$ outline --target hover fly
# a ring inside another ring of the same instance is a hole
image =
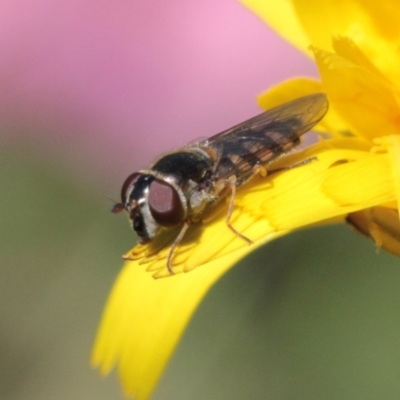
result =
[[[167,260],[167,269],[173,274],[171,263],[174,250],[183,238],[190,224],[199,221],[210,206],[226,196],[230,196],[226,220],[226,226],[238,236],[249,243],[253,242],[231,226],[230,219],[233,209],[236,189],[244,184],[256,174],[263,170],[267,164],[300,143],[300,137],[322,119],[328,108],[328,102],[325,94],[317,93],[297,99],[274,108],[216,135],[167,154],[160,158],[148,168],[132,173],[123,184],[121,192],[121,202],[114,205],[111,212],[118,213],[125,209],[141,244],[149,243],[160,231],[182,226],[172,245]]]

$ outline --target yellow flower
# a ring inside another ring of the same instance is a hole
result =
[[[236,229],[256,242],[250,247],[226,228],[226,204],[220,204],[208,219],[191,227],[183,242],[175,251],[173,261],[175,275],[170,276],[165,266],[170,236],[161,236],[149,246],[138,246],[127,254],[128,260],[115,284],[106,307],[92,354],[92,363],[105,375],[116,365],[126,393],[140,400],[149,397],[196,307],[216,280],[246,254],[268,241],[296,229],[315,224],[344,220],[348,215],[352,224],[373,238],[378,245],[398,252],[398,202],[400,198],[400,136],[396,133],[400,120],[399,105],[400,61],[396,46],[398,32],[396,4],[390,10],[360,1],[334,2],[322,1],[316,6],[305,0],[275,2],[246,0],[245,4],[266,20],[285,37],[305,52],[314,56],[321,76],[321,81],[303,78],[294,79],[275,87],[259,98],[260,106],[267,108],[313,92],[327,92],[331,110],[318,128],[331,134],[330,138],[279,160],[274,165],[275,169],[314,157],[318,160],[266,178],[259,176],[237,192],[232,222]]]

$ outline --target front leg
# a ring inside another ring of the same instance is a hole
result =
[[[172,244],[168,254],[167,261],[166,265],[169,272],[173,276],[174,272],[172,268],[172,258],[174,251],[184,237],[186,232],[189,227],[189,223],[188,221],[184,221],[182,228]]]
[[[229,203],[228,210],[225,222],[228,228],[236,235],[248,243],[249,245],[254,243],[253,241],[238,231],[232,226],[231,221],[231,217],[233,212],[236,193],[236,178],[234,175],[224,182],[226,182],[226,188],[231,191],[230,192],[230,199]]]

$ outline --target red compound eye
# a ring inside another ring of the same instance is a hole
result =
[[[148,203],[151,213],[156,222],[162,226],[167,227],[171,227],[180,224],[184,221],[185,213],[181,200],[175,188],[168,183],[160,179],[156,179],[151,182],[149,190]]]

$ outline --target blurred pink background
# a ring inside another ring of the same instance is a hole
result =
[[[65,161],[79,172],[98,177],[100,185],[113,191],[118,190],[122,180],[133,170],[147,165],[156,155],[197,138],[212,135],[258,113],[255,96],[273,84],[292,76],[316,74],[313,63],[280,39],[255,16],[237,2],[230,0],[162,1],[158,0],[138,1],[30,1],[18,2],[2,0],[0,18],[0,44],[2,56],[0,60],[0,119],[3,125],[3,141],[11,141]]]

